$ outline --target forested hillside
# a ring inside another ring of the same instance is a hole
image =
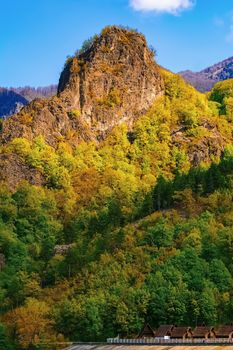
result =
[[[157,66],[143,36],[137,32],[110,26],[67,61],[60,82],[60,93],[51,100],[34,102],[16,115],[3,122],[1,131],[0,242],[0,349],[59,349],[54,343],[66,341],[104,341],[108,337],[136,335],[146,320],[153,326],[169,323],[193,326],[204,323],[211,325],[233,322],[233,258],[233,146],[232,142],[233,122],[233,80],[218,83],[209,95],[199,93],[181,78]],[[97,83],[108,88],[107,96],[89,96],[87,87]],[[128,53],[121,56],[121,69],[115,66],[121,52]],[[144,88],[135,93],[133,86]],[[47,120],[47,129],[42,128],[44,121]],[[88,80],[88,72],[92,72],[92,79]],[[111,59],[111,68],[106,64]]]

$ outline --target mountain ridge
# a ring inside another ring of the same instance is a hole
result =
[[[179,72],[178,74],[180,74],[186,81],[192,85],[198,90],[202,92],[210,91],[217,82],[226,80],[227,79],[233,78],[233,57],[230,57],[226,59],[206,68],[198,72],[194,72],[190,70],[187,70]]]
[[[47,98],[52,96],[56,94],[57,90],[57,85],[48,85],[50,86],[36,88],[28,86],[15,88],[12,87],[8,88],[0,87],[0,118],[8,117],[9,116],[18,113],[22,107],[30,103],[33,99],[38,98]]]

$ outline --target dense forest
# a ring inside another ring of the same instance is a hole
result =
[[[202,94],[184,82],[182,78],[160,68],[165,84],[165,94],[157,99],[147,113],[135,122],[134,127],[130,129],[124,124],[118,126],[100,143],[82,141],[75,149],[63,137],[56,148],[49,146],[41,135],[33,139],[17,138],[1,146],[1,154],[7,155],[16,154],[28,165],[41,172],[46,179],[46,186],[37,186],[24,181],[13,191],[3,182],[0,187],[0,345],[1,350],[20,349],[59,349],[55,343],[70,341],[105,341],[107,337],[125,336],[135,336],[146,320],[154,327],[167,323],[193,326],[204,323],[210,325],[233,322],[233,200],[233,79],[218,83],[209,94]]]

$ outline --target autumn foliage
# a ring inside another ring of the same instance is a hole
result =
[[[155,101],[153,107],[142,117],[137,120],[131,131],[123,124],[118,127],[100,144],[82,142],[74,150],[62,139],[56,149],[48,145],[41,136],[31,141],[23,138],[14,139],[10,144],[0,146],[3,155],[17,154],[24,163],[41,172],[46,180],[46,186],[34,186],[23,181],[15,191],[10,191],[3,182],[0,188],[0,339],[1,349],[58,349],[66,341],[104,341],[108,337],[136,335],[146,320],[154,326],[164,323],[183,325],[231,323],[233,311],[232,287],[233,283],[232,255],[233,251],[233,159],[232,136],[233,126],[232,81],[217,84],[209,96],[200,94],[179,77],[162,70],[165,81],[166,94]],[[113,103],[119,103],[115,97]]]

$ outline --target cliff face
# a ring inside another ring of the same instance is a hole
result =
[[[131,126],[134,120],[146,112],[153,102],[155,98],[163,94],[164,87],[163,82],[153,58],[153,54],[148,48],[144,36],[137,33],[115,28],[105,29],[101,37],[95,40],[90,49],[79,56],[74,58],[67,65],[61,75],[58,88],[61,99],[65,100],[68,98],[71,108],[78,110],[81,116],[99,139],[103,138],[114,126],[124,122]]]
[[[37,99],[17,114],[3,123],[1,138],[3,143],[8,142],[16,137],[24,137],[31,139],[38,135],[43,135],[47,143],[53,146],[63,137],[72,145],[76,145],[82,140],[101,140],[111,131],[113,127],[124,122],[131,128],[134,120],[146,112],[156,98],[163,94],[164,88],[163,81],[153,57],[153,53],[149,49],[143,35],[115,27],[111,27],[104,30],[87,51],[70,59],[67,63],[61,75],[58,88],[58,95],[46,101]]]

